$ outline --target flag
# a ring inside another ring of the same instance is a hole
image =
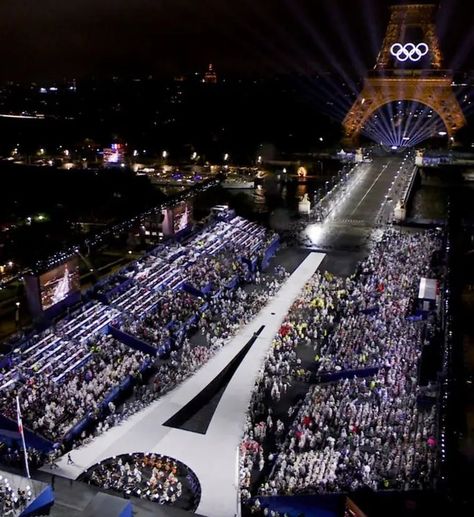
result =
[[[25,468],[28,479],[30,476],[28,461],[28,453],[27,451],[25,439],[23,427],[20,407],[19,396],[16,397],[17,413],[17,418],[18,430],[20,434],[22,440],[23,450],[24,452]]]
[[[23,440],[24,437],[22,421],[20,406],[19,402],[19,398],[17,396],[16,400],[17,404],[17,418],[18,430]]]

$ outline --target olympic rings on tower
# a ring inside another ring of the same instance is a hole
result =
[[[413,62],[417,62],[428,53],[429,49],[428,45],[425,43],[420,43],[416,45],[412,43],[400,44],[402,43],[396,43],[391,46],[390,51],[391,55],[395,57],[398,61],[403,62],[409,60]]]

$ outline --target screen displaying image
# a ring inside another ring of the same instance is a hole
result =
[[[41,304],[43,311],[51,307],[65,299],[68,295],[80,289],[79,265],[76,257],[46,273],[42,274],[39,278]]]
[[[192,206],[190,202],[183,201],[181,202],[173,208],[173,223],[174,233],[176,234],[185,229],[191,224]]]

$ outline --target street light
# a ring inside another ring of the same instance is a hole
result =
[[[230,154],[226,153],[224,155],[224,161],[227,161],[229,159],[229,155]]]
[[[20,325],[20,302],[18,301],[15,303],[16,307],[15,322],[16,326],[16,330],[18,330]]]
[[[165,158],[167,158],[168,154],[166,150],[165,149],[162,153],[162,157]]]

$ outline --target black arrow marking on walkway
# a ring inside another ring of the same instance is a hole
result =
[[[202,434],[206,434],[208,428],[220,400],[228,384],[243,360],[254,343],[265,327],[263,324],[253,335],[253,336],[242,349],[216,377],[199,393],[189,402],[162,425],[170,427],[189,431]]]

